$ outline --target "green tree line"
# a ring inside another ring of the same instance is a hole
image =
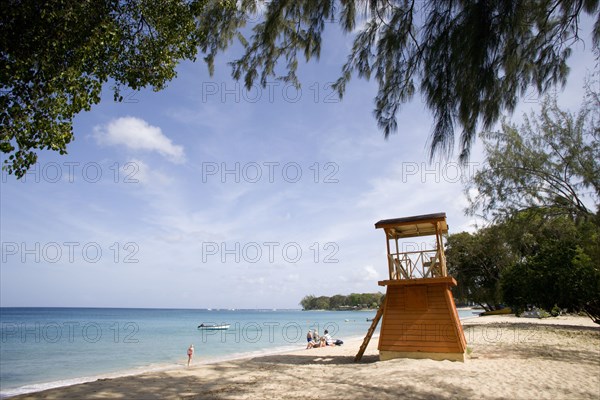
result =
[[[549,310],[556,308],[577,312],[591,309],[600,297],[600,270],[598,262],[600,255],[600,227],[597,222],[576,222],[564,216],[548,218],[529,212],[522,212],[509,221],[498,223],[474,233],[464,232],[448,236],[447,257],[449,273],[457,279],[458,285],[453,291],[458,303],[475,302],[490,311],[504,305],[511,306],[517,313],[529,306],[535,306]]]
[[[377,308],[381,305],[383,294],[379,292],[377,293],[353,293],[349,295],[345,295],[337,294],[331,297],[325,296],[321,296],[317,297],[313,295],[307,295],[299,303],[304,310],[336,310],[364,308]]]
[[[555,99],[546,99],[539,113],[528,116],[520,127],[504,121],[499,132],[488,132],[481,135],[486,155],[485,165],[474,176],[467,188],[467,193],[471,192],[469,214],[487,216],[492,223],[473,233],[462,232],[448,236],[446,253],[449,273],[459,281],[453,293],[459,302],[472,301],[489,310],[508,304],[517,312],[529,306],[537,306],[549,311],[561,309],[586,313],[600,324],[600,97],[592,75],[586,83],[586,96],[580,111],[574,114],[559,107]]]

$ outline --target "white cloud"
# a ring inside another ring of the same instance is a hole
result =
[[[94,135],[99,144],[114,145],[123,145],[130,149],[145,151],[155,151],[175,163],[181,163],[185,161],[185,156],[183,146],[173,144],[171,140],[162,131],[160,127],[152,126],[142,119],[128,116],[115,119],[103,126],[94,126]]]
[[[374,281],[378,279],[379,278],[379,274],[378,273],[372,265],[368,265],[364,267],[363,276],[364,276],[363,280],[370,281]]]
[[[132,159],[121,167],[121,172],[127,181],[126,182],[134,183],[151,184],[153,187],[160,186],[162,191],[162,186],[169,184],[171,182],[171,178],[167,175],[159,171],[153,170],[144,162],[138,159]]]
[[[379,279],[379,274],[373,265],[366,265],[358,270],[354,271],[349,278],[341,277],[341,281],[350,282],[361,285],[365,282],[377,282]]]

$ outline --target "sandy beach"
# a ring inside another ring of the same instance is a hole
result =
[[[464,327],[468,345],[468,356],[466,362],[399,359],[382,362],[378,361],[377,338],[372,340],[361,362],[355,364],[353,360],[362,340],[347,341],[343,346],[320,348],[211,364],[196,364],[191,367],[97,381],[20,396],[15,399],[299,399],[395,399],[399,398],[424,399],[600,399],[600,327],[588,318],[568,316],[546,319],[517,318],[510,315],[499,315],[464,320]]]

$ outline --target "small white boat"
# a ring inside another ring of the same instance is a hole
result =
[[[205,324],[203,323],[198,326],[198,329],[203,330],[225,330],[229,329],[230,325],[231,324]]]

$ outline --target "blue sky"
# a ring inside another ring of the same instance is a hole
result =
[[[300,66],[301,92],[272,78],[267,88],[245,89],[230,78],[227,62],[235,55],[231,51],[217,58],[216,73],[210,78],[203,62],[180,64],[177,78],[163,91],[126,92],[124,103],[114,103],[109,84],[105,88],[102,103],[75,118],[75,140],[69,147],[67,156],[41,152],[38,165],[20,182],[3,172],[0,199],[2,256],[0,274],[0,304],[4,306],[178,307],[185,308],[296,308],[305,294],[326,295],[381,291],[376,281],[384,279],[387,269],[383,231],[373,228],[377,220],[436,212],[446,212],[451,233],[474,229],[475,220],[464,215],[464,181],[482,164],[480,145],[474,146],[470,164],[461,172],[455,159],[427,164],[427,151],[432,119],[418,96],[398,114],[398,132],[385,141],[372,115],[376,84],[355,78],[348,87],[343,101],[339,101],[328,85],[337,78],[352,41],[334,28],[327,31],[320,61]],[[559,97],[560,103],[575,110],[581,103],[584,75],[595,66],[587,35],[587,49],[578,44],[571,59],[568,85]],[[532,89],[513,116],[518,121],[522,112],[537,108],[540,100]]]

